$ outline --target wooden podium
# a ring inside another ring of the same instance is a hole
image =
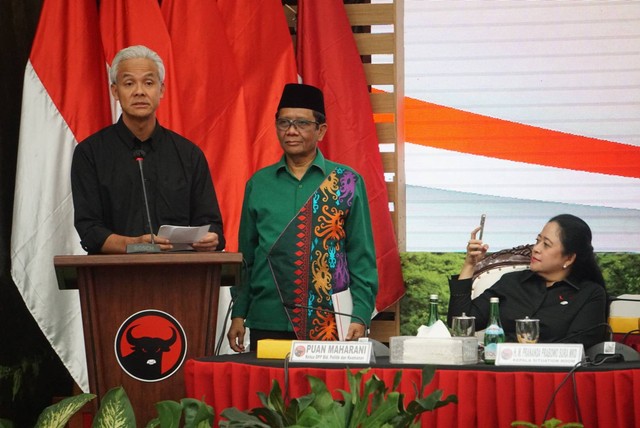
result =
[[[186,359],[214,354],[219,289],[220,285],[233,285],[239,275],[242,258],[241,253],[211,252],[170,253],[150,254],[55,256],[54,263],[60,289],[79,289],[80,296],[90,390],[98,396],[94,408],[110,388],[123,386],[132,403],[138,425],[142,426],[158,415],[153,404],[165,400],[178,401],[185,396],[184,379],[182,365]]]

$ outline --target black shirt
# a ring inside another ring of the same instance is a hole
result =
[[[126,236],[138,236],[150,233],[145,208],[139,165],[134,159],[133,152],[137,149],[144,150],[143,168],[153,230],[156,234],[161,225],[198,226],[210,224],[209,230],[218,234],[219,238],[218,250],[223,249],[225,244],[222,228],[222,220],[207,161],[201,149],[183,137],[157,124],[150,138],[143,142],[137,139],[120,118],[118,122],[90,136],[75,148],[71,170],[71,181],[74,206],[74,224],[80,236],[82,246],[88,253],[98,253],[109,235],[113,233]]]
[[[605,327],[595,327],[606,322],[605,314],[607,298],[604,287],[594,282],[588,281],[578,282],[570,279],[556,283],[548,288],[544,279],[530,270],[504,274],[495,284],[475,299],[471,299],[471,279],[459,280],[455,277],[451,278],[450,283],[451,294],[448,311],[448,321],[464,312],[468,315],[476,317],[476,330],[486,329],[489,319],[490,297],[499,297],[501,322],[508,341],[516,341],[515,328],[515,320],[527,317],[540,319],[540,342],[550,343],[556,341],[568,343],[583,343],[586,348],[604,340]]]

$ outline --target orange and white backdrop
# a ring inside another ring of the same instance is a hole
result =
[[[462,2],[404,0],[405,52],[407,225],[407,250],[412,251],[462,251],[470,230],[478,224],[481,213],[487,214],[484,238],[494,250],[532,242],[544,223],[555,214],[570,212],[583,218],[592,226],[596,251],[640,251],[640,30],[640,2],[593,1],[505,1],[469,0]]]

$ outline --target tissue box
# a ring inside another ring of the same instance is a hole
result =
[[[408,336],[396,336],[390,338],[390,362],[393,364],[435,364],[452,365],[477,364],[478,360],[478,338],[472,337],[432,338]]]
[[[285,359],[289,353],[291,349],[292,340],[263,339],[257,342],[257,358],[272,359]]]

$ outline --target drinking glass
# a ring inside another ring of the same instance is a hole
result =
[[[452,335],[455,337],[473,337],[475,334],[475,317],[471,316],[466,316],[466,314],[462,312],[462,316],[456,316],[452,317]]]
[[[528,317],[523,318],[525,319],[516,319],[516,333],[517,339],[519,343],[537,343],[539,339],[539,319],[532,319]]]

